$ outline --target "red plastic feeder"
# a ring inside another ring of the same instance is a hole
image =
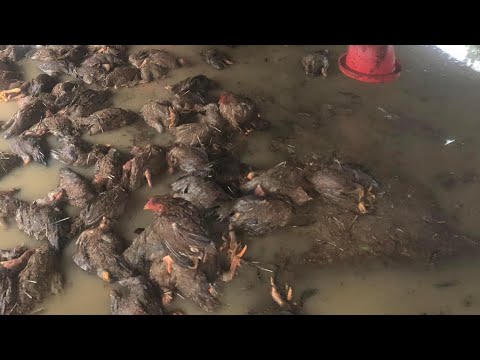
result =
[[[349,45],[347,53],[342,55],[338,61],[339,68],[346,76],[363,82],[374,83],[381,83],[394,80],[399,77],[401,70],[401,65],[396,59],[393,45]]]

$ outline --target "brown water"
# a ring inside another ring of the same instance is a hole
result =
[[[191,66],[171,71],[167,80],[157,84],[149,84],[115,91],[114,105],[138,111],[148,99],[168,99],[170,95],[163,86],[200,72],[216,80],[226,89],[246,94],[258,102],[265,117],[273,123],[271,131],[254,133],[250,138],[244,160],[259,167],[272,166],[284,160],[288,153],[272,149],[271,144],[280,139],[300,156],[313,151],[321,153],[336,150],[373,170],[378,178],[390,178],[399,174],[412,182],[425,185],[432,189],[438,203],[447,215],[447,221],[458,231],[474,237],[480,236],[479,214],[480,176],[477,171],[480,164],[480,123],[477,116],[479,112],[480,68],[475,47],[446,47],[460,62],[434,46],[396,46],[397,55],[404,68],[399,79],[392,83],[374,85],[357,82],[343,76],[333,62],[327,79],[306,77],[299,64],[300,58],[310,50],[327,47],[335,60],[345,50],[345,46],[242,46],[225,49],[237,63],[226,70],[218,71],[204,64],[198,53],[209,46],[157,46],[167,49],[188,60]],[[480,294],[478,257],[471,256],[444,261],[434,268],[423,264],[389,264],[371,262],[367,264],[320,267],[311,265],[295,266],[290,283],[297,295],[305,289],[316,289],[316,294],[305,303],[305,312],[311,314],[451,314],[478,313],[480,309]],[[64,266],[67,284],[64,294],[50,298],[42,306],[45,314],[109,314],[109,285],[77,268],[71,258],[74,243],[73,239],[64,254]],[[237,278],[222,289],[222,314],[242,314],[272,305],[269,295],[268,275],[245,265],[239,271]],[[305,228],[287,228],[261,238],[246,239],[251,259],[274,263],[278,251],[306,252],[315,240]],[[56,188],[60,164],[51,159],[48,168],[34,164],[14,171],[0,181],[0,190],[14,186],[22,189],[19,195],[22,199],[33,200]],[[144,188],[134,194],[129,204],[129,210],[120,221],[118,229],[129,242],[134,238],[134,228],[149,226],[152,217],[141,209],[150,195],[167,192],[174,178],[165,176],[157,179],[153,189]],[[113,144],[125,150],[145,128],[130,127],[93,137],[96,142]],[[23,243],[35,246],[36,242],[12,226],[9,230],[0,229],[0,249]],[[179,298],[174,305],[191,314],[203,313],[196,306]],[[16,111],[16,103],[0,104],[0,120],[5,120]],[[38,74],[34,62],[23,64],[29,79]],[[156,135],[152,141],[158,144],[169,144],[169,135]],[[344,110],[328,116],[328,104]],[[8,149],[8,144],[1,138],[0,151]],[[445,146],[447,138],[456,141]],[[134,46],[132,51],[146,46]]]

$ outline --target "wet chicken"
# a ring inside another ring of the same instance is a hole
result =
[[[323,77],[327,77],[327,74],[329,66],[328,54],[329,54],[328,50],[319,50],[309,54],[302,58],[302,65],[306,74],[310,76],[316,76],[323,75]]]
[[[124,164],[125,156],[116,149],[111,148],[106,155],[97,161],[95,165],[94,176],[92,183],[95,189],[102,191],[110,188],[120,183],[122,178],[122,164]]]
[[[107,282],[113,282],[131,277],[134,275],[121,255],[124,249],[122,239],[111,230],[108,218],[103,218],[100,224],[95,228],[83,231],[77,240],[73,257],[74,262],[83,270],[95,274]]]
[[[241,188],[244,193],[256,193],[261,196],[267,194],[280,194],[288,197],[293,201],[295,205],[300,206],[312,199],[306,192],[309,186],[304,176],[303,170],[291,164],[284,162],[268,170],[258,173],[252,172],[247,175],[248,181],[243,184]]]
[[[122,87],[133,87],[139,82],[140,78],[140,70],[134,67],[128,66],[124,66],[120,67],[117,67],[106,76],[105,83],[107,87],[115,87],[113,88]]]
[[[10,141],[9,145],[12,152],[17,155],[21,157],[25,165],[29,164],[32,160],[41,164],[47,165],[47,163],[49,152],[46,142],[42,139],[34,137],[28,136],[19,136]]]
[[[25,246],[19,246],[9,251],[0,251],[3,253],[8,253],[8,257],[0,257],[0,315],[21,314],[30,314],[36,305],[42,301],[50,293],[57,293],[62,287],[61,275],[58,271],[55,255],[47,244],[35,250],[26,248]]]
[[[130,55],[129,58],[130,63],[139,68],[148,64],[154,64],[158,65],[163,68],[168,69],[172,69],[180,67],[184,63],[183,59],[176,57],[167,51],[162,49],[144,49],[136,52]]]
[[[46,74],[50,76],[59,76],[63,74],[69,74],[73,68],[71,63],[68,62],[64,60],[50,60],[52,61],[47,61],[42,63],[38,65],[38,69]]]
[[[0,60],[0,90],[11,90],[9,91],[4,91],[0,92],[0,100],[6,101],[15,96],[17,90],[22,84],[21,77],[20,73],[15,65],[15,63],[6,57],[2,57]]]
[[[172,189],[176,194],[173,196],[185,199],[200,208],[208,209],[214,207],[224,200],[230,199],[223,189],[217,184],[214,181],[200,177],[191,175],[188,175],[179,179],[171,185]]]
[[[52,247],[58,250],[62,247],[67,239],[67,235],[69,230],[69,217],[55,205],[63,198],[63,190],[51,192],[46,198],[37,200],[32,203],[24,202],[20,202],[15,214],[15,218],[18,228],[22,231],[40,241],[48,241]]]
[[[0,152],[0,179],[7,174],[13,169],[21,164],[21,158],[20,158],[14,154]]]
[[[213,67],[218,70],[223,70],[226,66],[234,64],[231,60],[227,55],[220,51],[216,49],[211,49],[201,53],[203,59],[207,64],[212,66]]]
[[[67,112],[71,118],[87,117],[96,112],[107,107],[109,98],[109,91],[97,91],[90,89],[84,89],[86,90],[80,89],[76,91],[74,90],[75,95],[72,100],[68,103]]]
[[[107,108],[96,112],[85,118],[77,118],[75,122],[77,125],[87,130],[90,135],[94,135],[127,126],[136,121],[140,117],[135,112],[118,108]]]
[[[196,269],[201,262],[207,262],[216,261],[216,249],[213,242],[209,237],[207,225],[196,207],[190,202],[180,198],[175,198],[168,195],[152,197],[143,208],[155,212],[158,235],[166,253],[164,260],[170,269],[172,261],[184,267]]]
[[[65,82],[61,82],[54,86],[51,93],[55,98],[55,109],[62,109],[67,106],[73,104],[74,100],[81,101],[85,100],[79,95],[86,90],[82,83],[71,81],[67,81]],[[89,96],[93,95],[91,92]]]
[[[2,136],[6,139],[19,135],[30,128],[33,125],[39,122],[44,116],[47,109],[44,104],[41,100],[33,100],[24,107],[16,112],[10,119],[7,123],[2,126],[2,129],[7,129]]]
[[[196,75],[198,76],[189,77],[172,85],[165,86],[169,90],[170,90],[177,95],[181,95],[185,94],[189,92],[194,92],[202,95],[206,95],[208,91],[217,87],[217,84],[212,80],[208,78],[204,75]]]
[[[72,71],[73,76],[80,79],[87,84],[104,84],[108,71],[103,67],[93,67],[84,65],[84,66],[75,67]]]
[[[141,82],[146,83],[164,78],[167,72],[166,68],[160,66],[160,65],[153,63],[145,63],[140,69]]]
[[[176,145],[167,153],[167,160],[170,172],[177,170],[190,174],[206,175],[211,172],[212,166],[209,161],[207,153],[203,149],[188,146]]]
[[[60,269],[60,258],[52,247],[46,244],[36,249],[29,258],[25,268],[18,274],[18,294],[19,308],[14,312],[23,314],[35,312],[37,304],[38,304],[50,295],[57,295],[63,290],[63,278]]]
[[[100,68],[100,67],[104,69],[108,72],[112,70],[117,67],[126,65],[124,59],[116,55],[102,52],[96,52],[90,56],[85,59],[82,63],[82,67],[93,67]]]
[[[134,146],[131,152],[133,158],[124,164],[122,170],[122,184],[124,188],[133,191],[141,187],[146,181],[149,187],[152,187],[152,176],[160,175],[166,168],[166,156],[165,152],[161,147],[154,145],[147,145],[146,147],[142,148]]]
[[[124,252],[124,257],[132,268],[148,277],[155,285],[164,291],[164,295],[163,299],[164,303],[168,303],[171,299],[173,292],[179,292],[183,296],[190,299],[206,311],[212,311],[217,308],[220,304],[205,274],[198,268],[194,270],[183,267],[173,262],[168,268],[167,261],[162,260],[167,256],[161,241],[162,237],[158,235],[168,230],[165,227],[165,219],[160,221],[156,221],[142,232],[133,242],[129,248]]]
[[[170,102],[166,101],[161,102],[159,101],[150,101],[144,105],[141,111],[143,117],[146,123],[151,127],[155,129],[160,133],[162,133],[168,128],[170,129],[178,125],[180,120],[179,116],[172,106]]]
[[[173,108],[178,112],[184,113],[197,112],[201,111],[204,105],[208,103],[206,96],[200,94],[193,91],[189,91],[179,95],[175,95],[174,99],[172,103]]]
[[[109,146],[98,144],[93,145],[75,136],[67,136],[59,138],[61,146],[55,150],[51,150],[50,155],[56,160],[68,165],[83,167],[88,167],[96,164],[97,161],[107,154],[110,149]]]
[[[225,217],[225,212],[229,217],[229,221],[233,228],[243,231],[251,235],[261,235],[280,227],[286,226],[291,220],[294,214],[293,207],[289,202],[288,198],[276,197],[263,197],[248,195],[235,200],[229,212],[222,209],[220,210],[221,218]]]
[[[57,137],[77,137],[81,135],[78,129],[72,122],[68,116],[64,115],[53,115],[47,117],[43,119],[38,123],[32,126],[29,130],[24,133],[25,135],[32,136],[41,137],[48,133],[53,135]]]
[[[76,207],[83,208],[92,202],[95,198],[95,194],[88,181],[80,175],[68,168],[61,168],[59,174],[59,183],[58,188],[64,191],[66,199],[69,205]]]
[[[58,82],[57,79],[47,74],[41,74],[36,77],[30,81],[21,86],[21,90],[23,94],[35,97],[42,93],[50,93]]]
[[[149,281],[142,276],[138,276],[122,280],[113,285],[116,287],[110,292],[111,306],[111,313],[114,315],[163,315],[161,304],[158,297]]]
[[[75,47],[72,45],[49,45],[45,46],[38,47],[34,49],[27,55],[33,60],[44,61],[50,61],[60,59],[71,50]]]
[[[235,129],[249,130],[256,129],[264,129],[268,127],[269,123],[261,118],[260,114],[255,104],[249,98],[231,93],[224,93],[220,95],[219,104],[219,109],[221,114],[230,124]]]
[[[331,202],[341,207],[355,212],[359,214],[363,214],[367,213],[369,208],[375,203],[376,196],[379,192],[379,184],[371,177],[359,169],[342,163],[337,160],[323,162],[313,158],[307,165],[306,170],[306,177],[316,191],[323,196],[326,201]]]
[[[10,60],[15,62],[20,60],[24,58],[27,53],[32,50],[32,45],[8,45],[4,49],[0,51],[0,58],[7,58]]]
[[[118,219],[125,211],[128,199],[128,193],[120,186],[115,186],[101,193],[95,198],[93,202],[86,206],[75,220],[72,226],[71,236],[86,228],[94,227],[100,223],[105,218],[112,223],[118,220]]]

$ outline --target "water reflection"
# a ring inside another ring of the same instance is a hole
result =
[[[480,71],[480,45],[434,45],[438,48],[452,57],[458,61],[462,62],[472,69],[476,71]]]

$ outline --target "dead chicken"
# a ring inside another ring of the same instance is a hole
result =
[[[0,51],[0,58],[4,58],[5,57],[14,62],[18,61],[24,58],[27,53],[32,50],[32,45],[8,45],[4,49]]]
[[[83,208],[87,206],[95,199],[95,194],[88,181],[80,175],[68,168],[62,168],[59,172],[59,183],[58,188],[64,191],[66,199],[69,205],[76,207]]]
[[[57,294],[62,287],[62,281],[61,276],[58,270],[56,254],[47,244],[37,249],[29,249],[23,246],[19,246],[9,251],[9,257],[0,262],[0,315],[7,315],[30,314],[35,306],[51,293]]]
[[[233,229],[243,231],[250,235],[262,235],[278,228],[288,225],[294,214],[294,209],[288,198],[277,196],[263,197],[248,195],[235,200],[231,207],[226,204],[219,209],[219,214],[221,219],[228,218]]]
[[[118,108],[107,108],[98,111],[85,118],[77,118],[75,122],[76,125],[87,130],[90,135],[94,135],[100,133],[102,133],[127,126],[138,120],[139,116],[135,112]]]
[[[72,122],[68,116],[64,115],[53,115],[49,116],[47,111],[47,116],[38,123],[34,125],[28,130],[23,135],[38,137],[42,137],[47,134],[51,134],[59,138],[64,137],[79,137],[80,133],[78,129]]]
[[[163,315],[162,306],[152,286],[148,280],[142,276],[137,276],[122,280],[114,284],[114,289],[110,292],[111,308],[111,313],[114,315]]]
[[[174,197],[182,198],[190,202],[199,208],[208,209],[216,206],[225,200],[229,200],[229,197],[221,187],[217,184],[214,181],[197,176],[192,175],[188,175],[179,179],[171,185],[173,191],[175,192]]]
[[[84,60],[81,64],[82,67],[88,67],[103,68],[108,72],[112,70],[117,67],[123,66],[127,65],[123,58],[116,55],[102,52],[95,52]]]
[[[211,49],[204,52],[201,52],[201,55],[204,61],[209,65],[218,70],[223,70],[226,66],[234,64],[231,60],[227,55],[220,51],[216,49]]]
[[[315,190],[324,197],[324,199],[346,209],[351,210],[359,214],[364,214],[368,212],[368,208],[374,205],[376,197],[380,190],[379,185],[373,178],[357,168],[344,164],[337,160],[322,162],[315,158],[307,163],[306,172],[306,178],[312,185]]]
[[[107,282],[113,282],[131,277],[134,275],[121,255],[124,250],[123,241],[111,230],[109,221],[105,216],[97,227],[83,231],[75,243],[75,250],[73,256],[73,260],[82,270],[96,274],[103,280]]]
[[[72,100],[66,104],[66,113],[73,119],[81,117],[87,117],[94,113],[107,107],[109,98],[109,92],[106,90],[97,91],[90,89],[83,89],[79,86],[78,90],[73,90],[74,96]],[[67,100],[69,97],[67,94],[66,96]],[[57,102],[59,101],[57,96]]]
[[[259,130],[266,129],[269,125],[268,121],[262,119],[260,114],[256,106],[251,99],[244,96],[236,95],[232,93],[224,93],[220,95],[219,102],[219,109],[221,114],[230,124],[233,129],[239,130],[243,130],[248,132],[254,129]]]
[[[0,192],[0,217],[5,219],[8,218],[14,218],[19,229],[29,235],[40,241],[48,240],[53,247],[57,249],[61,248],[68,232],[68,218],[62,210],[56,206],[62,202],[63,192],[57,190],[50,193],[44,198],[36,200],[32,203],[18,199],[13,196],[18,190],[16,189]]]
[[[47,109],[43,102],[41,100],[35,99],[27,104],[26,106],[19,110],[11,117],[7,123],[2,126],[2,129],[7,129],[2,136],[6,139],[19,135],[30,128],[33,125],[39,122],[44,116]]]
[[[171,103],[167,101],[151,101],[146,104],[142,107],[141,113],[145,121],[148,125],[156,130],[160,133],[163,133],[167,128],[170,129],[178,125],[180,120],[178,113],[174,110]]]
[[[280,311],[276,314],[281,315],[294,315],[302,313],[301,305],[300,305],[293,301],[293,289],[286,283],[284,289],[276,284],[272,276],[270,279],[271,289],[271,296],[275,303],[280,307]]]
[[[22,136],[14,138],[9,144],[10,148],[13,153],[21,157],[25,165],[29,164],[32,160],[41,164],[47,166],[47,162],[49,153],[46,142],[41,139],[35,137],[27,136]]]
[[[25,267],[18,275],[18,295],[19,307],[14,310],[14,313],[23,314],[28,314],[36,311],[35,306],[50,295],[57,295],[63,290],[63,277],[60,268],[60,258],[54,249],[46,243],[38,248],[31,254]]]
[[[111,222],[116,222],[125,211],[128,199],[128,193],[120,186],[115,186],[101,193],[88,205],[82,210],[71,226],[70,236],[73,236],[84,229],[96,226],[105,218]]]
[[[54,60],[42,62],[42,63],[38,65],[38,69],[46,74],[50,76],[59,76],[63,74],[70,74],[73,68],[73,64],[70,63],[64,60]]]
[[[326,79],[329,66],[329,62],[328,58],[329,50],[319,50],[307,55],[302,58],[302,65],[306,74],[310,76],[319,76],[321,73]]]
[[[196,92],[192,91],[187,92],[179,95],[176,94],[173,101],[172,100],[172,105],[175,110],[180,113],[185,113],[198,112],[202,111],[203,106],[205,106],[209,101],[206,96]]]
[[[93,145],[76,136],[67,136],[58,138],[62,146],[50,152],[52,158],[65,164],[80,167],[88,167],[96,164],[97,161],[107,154],[110,149],[109,146],[98,144]]]
[[[87,84],[104,84],[108,71],[103,67],[94,67],[88,66],[82,65],[84,66],[79,66],[72,69],[72,75],[76,78],[80,79]]]
[[[188,174],[208,175],[212,169],[212,165],[209,161],[207,153],[203,150],[199,148],[180,145],[175,145],[167,154],[167,160],[169,167],[169,172],[172,173],[176,170],[179,170]]]
[[[0,101],[7,101],[15,99],[20,92],[20,86],[24,83],[21,79],[21,75],[16,66],[15,63],[6,57],[0,57]]]
[[[4,176],[6,175],[12,170],[21,164],[21,158],[11,153],[6,153],[0,152],[0,179]]]
[[[134,146],[131,151],[133,158],[124,164],[122,168],[122,184],[124,188],[132,191],[136,190],[142,186],[146,180],[149,187],[152,187],[152,176],[160,175],[166,169],[166,155],[164,150],[160,147],[156,145],[147,145],[146,147],[142,148]]]
[[[146,210],[150,210],[155,212],[158,235],[165,251],[165,255],[163,259],[167,265],[167,270],[169,273],[173,262],[185,267],[196,269],[200,263],[216,261],[216,248],[209,236],[207,224],[196,207],[190,202],[180,198],[175,198],[169,195],[154,196],[148,201],[144,208]]]
[[[156,80],[163,79],[167,73],[167,69],[157,64],[153,63],[145,63],[140,69],[141,84],[142,83],[148,83]]]
[[[94,177],[92,183],[94,188],[98,191],[102,191],[108,189],[121,183],[122,175],[122,165],[125,161],[125,156],[119,151],[117,149],[111,148],[108,153],[96,162],[94,172]]]
[[[21,90],[22,94],[30,96],[37,97],[41,93],[50,93],[58,82],[57,79],[47,74],[40,74],[30,81],[25,83],[21,86]]]
[[[134,67],[130,66],[122,66],[116,68],[107,75],[105,81],[105,85],[108,87],[112,87],[116,88],[121,87],[132,87],[136,85],[140,80],[141,76],[140,74],[140,70]]]
[[[172,226],[165,228],[166,219],[164,218],[159,221],[156,221],[135,238],[131,245],[124,253],[124,257],[133,269],[147,276],[163,293],[162,303],[167,304],[171,301],[174,294],[178,294],[191,300],[204,310],[210,312],[216,309],[220,304],[218,300],[216,291],[207,278],[207,272],[201,271],[200,266],[196,269],[190,269],[177,264],[173,262],[169,268],[163,259],[167,254],[162,244],[162,234],[166,231],[172,232]],[[204,262],[198,265],[206,265]]]
[[[217,87],[217,83],[210,79],[204,75],[196,75],[198,76],[189,77],[176,83],[172,85],[167,85],[165,89],[170,90],[177,95],[182,95],[190,92],[194,92],[202,95],[206,95],[208,91]]]
[[[172,69],[180,67],[184,64],[184,60],[176,57],[167,51],[162,49],[142,49],[130,55],[129,58],[130,63],[139,68],[148,64],[154,64],[158,65],[163,68],[168,69]]]
[[[310,187],[305,178],[303,170],[291,164],[284,162],[268,170],[261,172],[250,172],[247,176],[248,181],[244,182],[240,189],[245,193],[255,193],[261,196],[268,194],[277,194],[287,196],[293,201],[295,205],[299,206],[303,205],[312,199],[305,191]]]

